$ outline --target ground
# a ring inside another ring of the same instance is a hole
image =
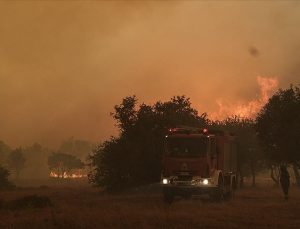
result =
[[[289,200],[285,201],[279,187],[261,186],[254,188],[248,187],[237,191],[233,200],[216,203],[210,201],[205,196],[188,200],[178,199],[171,205],[163,203],[161,194],[157,186],[147,187],[137,190],[133,190],[120,194],[109,194],[85,184],[73,182],[74,183],[51,184],[47,186],[18,188],[14,191],[0,192],[0,198],[6,202],[29,195],[47,196],[53,202],[53,206],[38,209],[31,207],[20,209],[10,209],[3,207],[0,211],[0,228],[115,228],[300,228],[300,188],[291,187]]]

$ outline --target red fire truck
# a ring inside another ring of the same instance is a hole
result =
[[[230,198],[236,188],[237,154],[237,147],[236,138],[233,134],[221,131],[206,129],[186,127],[180,127],[176,128],[171,128],[165,138],[165,152],[162,163],[163,167],[161,182],[165,201],[169,203],[173,201],[175,196],[190,197],[194,195],[208,194],[213,200],[221,200],[224,198]]]

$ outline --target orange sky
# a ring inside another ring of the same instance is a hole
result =
[[[214,114],[219,111],[218,101],[235,104],[245,104],[258,99],[260,91],[257,81],[257,76],[277,78],[280,87],[288,87],[291,83],[299,85],[300,63],[300,2],[294,1],[255,1],[251,2],[225,1],[179,1],[175,2],[167,1],[140,2],[78,1],[67,2],[53,1],[0,1],[0,139],[13,146],[32,144],[36,141],[48,146],[56,146],[64,139],[72,137],[96,141],[103,140],[116,133],[113,121],[109,114],[124,96],[136,94],[140,102],[152,103],[158,100],[164,101],[175,95],[185,95],[191,98],[192,105],[202,113]]]

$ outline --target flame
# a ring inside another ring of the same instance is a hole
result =
[[[62,178],[66,179],[69,178],[75,179],[78,178],[83,178],[88,176],[86,174],[78,173],[80,172],[69,174],[68,175],[65,171]],[[53,171],[51,171],[49,175],[51,177],[58,178],[62,176],[57,175],[59,174]]]
[[[55,177],[55,178],[59,177],[58,174],[52,171],[51,171],[49,176],[51,177]]]
[[[273,93],[277,90],[278,86],[278,80],[275,78],[257,76],[257,81],[258,85],[260,88],[260,98],[255,99],[246,103],[238,102],[232,102],[224,101],[223,99],[219,99],[215,102],[218,104],[219,108],[218,112],[215,112],[210,115],[213,120],[220,120],[225,119],[228,117],[237,116],[243,118],[255,118],[255,117],[260,110],[268,101],[268,100]]]
[[[258,84],[260,88],[261,94],[262,97],[261,97],[260,101],[262,106],[266,104],[268,101],[268,100],[278,87],[278,80],[275,78],[267,78],[259,76],[258,75],[257,80]]]

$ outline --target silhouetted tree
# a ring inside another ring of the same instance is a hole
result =
[[[14,150],[8,155],[7,162],[8,166],[10,169],[10,170],[14,172],[16,176],[16,180],[17,178],[18,180],[21,170],[23,170],[25,166],[26,157],[25,159],[22,148],[18,148]]]
[[[84,163],[79,159],[72,155],[59,152],[53,152],[48,158],[48,165],[51,171],[53,171],[59,176],[57,177],[63,178],[70,172],[75,169],[81,169],[84,167]]]
[[[38,143],[34,143],[34,144],[25,148],[23,148],[23,152],[26,157],[26,167],[25,167],[23,172],[22,173],[24,177],[35,178],[44,178],[49,177],[49,170],[47,164],[47,160],[50,153],[49,150]]]
[[[0,164],[4,164],[6,163],[6,159],[10,152],[11,152],[11,148],[6,144],[2,141],[0,139]]]
[[[168,128],[183,125],[202,127],[206,125],[206,118],[205,114],[199,116],[197,111],[191,107],[190,99],[183,96],[177,96],[166,102],[156,102],[153,106],[142,104],[138,106],[136,96],[124,98],[121,104],[114,107],[115,111],[111,114],[116,121],[120,131],[120,137],[116,138],[112,138],[97,147],[90,156],[91,164],[93,168],[89,175],[90,181],[96,185],[105,187],[109,190],[118,190],[129,187],[146,184],[159,181],[161,170],[161,157],[164,150],[163,140]]]
[[[13,185],[9,182],[8,178],[10,174],[9,171],[1,166],[0,167],[0,190],[7,189],[7,188],[11,188]]]
[[[263,108],[258,115],[256,121],[257,122],[256,127],[261,145],[263,148],[270,163],[277,165],[283,163],[292,163],[294,170],[297,183],[300,186],[300,178],[298,168],[299,168],[300,154],[300,91],[298,87],[291,86],[289,89],[283,90],[282,89],[278,90],[276,94],[271,97],[268,102]]]
[[[131,96],[133,97],[125,97],[120,105],[117,105],[114,107],[115,111],[114,113],[110,113],[117,122],[117,125],[121,131],[121,132],[125,132],[130,130],[130,129],[134,124],[136,120],[137,117],[136,116],[137,113],[136,108],[137,100],[135,96]]]

